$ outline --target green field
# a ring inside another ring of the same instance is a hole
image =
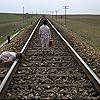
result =
[[[80,39],[80,40],[85,42],[89,45],[100,51],[100,16],[98,15],[74,15],[72,16],[66,16],[66,26],[63,24],[65,24],[65,20],[64,16],[60,17],[62,16],[58,16],[57,19],[58,24],[62,26],[65,30],[69,31],[76,37]],[[56,18],[55,19],[56,21]]]
[[[56,21],[63,29],[70,32],[76,37],[82,41],[86,42],[89,45],[100,51],[100,44],[99,46],[100,42],[100,16],[94,15],[74,15],[70,16],[66,16],[66,26],[64,25],[65,21],[64,16],[57,16],[57,20],[55,16],[52,17],[52,19]],[[27,14],[24,15],[24,24],[23,21],[23,15],[19,14],[5,14],[1,13],[0,16],[0,44],[4,41],[6,40],[8,35],[11,35],[22,29],[23,25],[24,27],[29,24],[33,21],[39,18],[35,15],[31,15]]]
[[[31,23],[33,21],[37,19],[39,17],[37,17],[33,15],[25,14],[23,18],[23,15],[19,14],[12,14],[4,13],[0,13],[0,44],[6,40],[8,35],[10,35],[10,36],[14,34],[18,31],[22,29],[24,27]]]

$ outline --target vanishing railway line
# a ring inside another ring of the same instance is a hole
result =
[[[10,70],[8,73],[7,78],[4,78],[3,82],[1,84],[0,88],[1,94],[0,96],[5,99],[15,99],[13,98],[22,99],[48,99],[90,99],[95,98],[97,97],[99,92],[100,92],[100,81],[98,77],[89,69],[88,69],[91,73],[91,74],[88,72],[86,68],[84,68],[84,63],[86,67],[87,66],[84,62],[80,62],[76,56],[72,52],[69,48],[71,47],[66,45],[67,43],[64,39],[64,41],[60,38],[64,38],[62,36],[60,37],[54,29],[53,30],[54,26],[53,27],[48,24],[51,28],[52,38],[54,41],[54,46],[50,48],[49,52],[47,52],[45,51],[44,55],[41,51],[41,45],[39,40],[38,31],[38,24],[36,31],[34,30],[32,34],[25,45],[21,51],[23,54],[24,52],[24,56],[21,62],[18,60],[15,61]],[[9,74],[11,73],[15,73],[10,71],[17,70],[17,71],[13,76]],[[9,79],[13,78],[12,81]],[[83,72],[86,71],[86,73]],[[95,75],[94,76],[94,77],[91,76]],[[89,78],[87,77],[88,75],[89,77]],[[39,26],[41,25],[40,23]],[[32,40],[31,38],[32,35]],[[77,54],[76,55],[79,57]],[[27,45],[28,43],[28,47]],[[18,71],[17,69],[18,67]],[[87,76],[86,74],[87,72]],[[6,90],[7,88],[7,92]]]

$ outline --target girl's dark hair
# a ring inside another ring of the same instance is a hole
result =
[[[0,58],[0,63],[2,63],[2,60]]]
[[[47,20],[43,20],[42,24],[43,23],[45,25],[47,25]]]
[[[16,58],[21,59],[22,59],[22,53],[18,52],[16,55]]]

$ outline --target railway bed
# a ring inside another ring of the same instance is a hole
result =
[[[54,46],[52,47],[50,47],[49,51],[45,50],[44,54],[43,52],[42,54],[41,47],[41,46],[38,33],[38,28],[37,28],[33,35],[31,40],[28,45],[28,46],[24,53],[23,58],[19,66],[17,71],[14,75],[12,80],[8,87],[8,89],[4,97],[4,99],[35,99],[60,99],[96,99],[100,98],[97,90],[82,69],[80,65],[73,55],[72,53],[66,45],[54,30],[55,29],[51,28],[52,38],[54,41]]]

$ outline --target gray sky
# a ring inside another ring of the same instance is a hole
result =
[[[23,11],[23,5],[24,7],[25,13],[33,13],[31,12],[36,13],[36,12],[39,13],[49,13],[50,11],[54,11],[53,15],[54,14],[56,14],[55,12],[57,9],[59,14],[64,14],[64,10],[63,6],[68,5],[69,7],[69,9],[67,9],[67,13],[70,14],[100,14],[100,0],[1,0],[0,3],[0,13],[22,13]]]

